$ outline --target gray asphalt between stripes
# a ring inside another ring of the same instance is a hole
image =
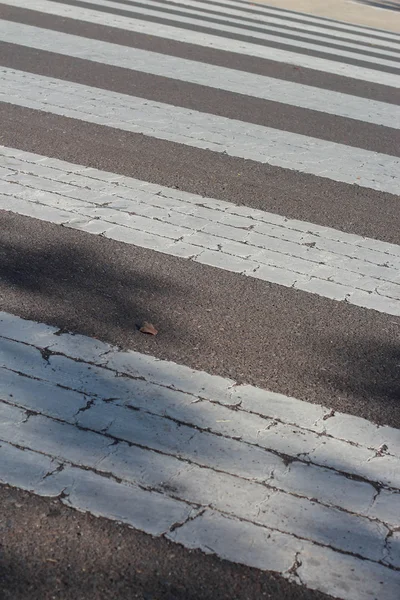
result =
[[[26,318],[51,324],[205,371],[262,387],[395,427],[400,427],[400,395],[398,338],[400,322],[398,318],[202,265],[133,246],[6,212],[0,212],[0,287],[1,309]],[[141,335],[136,328],[143,321],[151,321],[160,331],[156,338]]]
[[[268,60],[165,39],[159,37],[141,34],[67,18],[50,15],[36,11],[8,6],[0,3],[0,18],[12,21],[95,39],[170,55],[267,76],[353,95],[379,101],[399,104],[398,92],[391,87],[380,85],[322,72]]]
[[[0,102],[0,120],[4,126],[0,134],[0,144],[109,171],[215,198],[268,211],[357,234],[399,244],[400,236],[400,220],[399,201],[397,196],[294,171],[212,152],[154,138],[8,104]]]
[[[0,486],[0,505],[2,509],[0,525],[2,551],[0,555],[0,600],[153,600],[305,600],[329,600],[330,596],[289,583],[279,576],[223,561],[198,551],[189,551],[164,539],[158,539],[106,519],[80,513],[63,505],[61,501],[42,498],[4,486]]]
[[[23,46],[0,42],[0,65],[37,74],[109,90],[207,113],[283,130],[395,156],[400,156],[400,130],[301,108],[212,88],[159,76],[66,56],[51,52],[36,50]]]

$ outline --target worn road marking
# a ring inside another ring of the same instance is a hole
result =
[[[178,27],[154,23],[143,20],[115,15],[82,8],[54,3],[48,0],[35,0],[30,2],[30,8],[50,14],[122,29],[186,43],[213,48],[285,63],[360,80],[395,87],[400,87],[400,76],[368,68],[342,63],[332,60],[307,55],[242,41],[222,37],[215,35],[186,30]],[[22,8],[26,8],[26,0],[4,0],[5,4]]]
[[[386,313],[400,316],[400,246],[343,232],[301,221],[289,220],[282,216],[192,194],[146,182],[0,146],[0,208],[120,241],[264,280],[270,282]]]
[[[332,36],[336,35],[340,37],[349,36],[351,31],[356,36],[362,35],[371,41],[371,36],[381,38],[387,38],[399,43],[399,35],[390,31],[386,31],[348,22],[344,22],[304,12],[289,10],[285,7],[280,7],[258,1],[254,4],[246,0],[218,0],[218,5],[224,5],[224,14],[233,14],[233,8],[242,15],[251,16],[256,19],[264,19],[269,23],[278,23],[295,27],[300,27],[305,30],[313,31],[317,29],[326,35]],[[191,1],[185,2],[185,6],[198,5],[203,7],[205,3],[199,0],[196,2]],[[181,3],[181,0],[170,0],[173,2]]]
[[[233,561],[282,573],[284,577],[348,600],[346,588],[356,574],[365,573],[353,599],[369,600],[371,589],[382,600],[395,600],[400,583],[400,557],[397,527],[400,496],[400,437],[398,429],[377,426],[358,417],[332,412],[328,408],[270,392],[131,351],[125,352],[92,338],[60,332],[55,328],[0,312],[0,481],[44,495],[60,496],[68,505],[129,524],[148,533],[166,536],[189,547],[197,547]],[[322,559],[326,560],[323,580],[315,569]]]
[[[256,31],[252,29],[232,24],[225,18],[223,23],[217,23],[199,18],[198,15],[188,14],[179,16],[159,10],[160,4],[156,2],[151,2],[148,9],[141,6],[139,10],[133,6],[128,6],[124,4],[112,1],[102,0],[86,0],[86,2],[93,4],[96,10],[101,10],[101,7],[108,7],[116,10],[121,9],[131,14],[133,19],[149,16],[153,16],[166,19],[170,22],[175,23],[177,27],[181,27],[181,23],[199,27],[200,26],[213,30],[222,36],[226,33],[230,33],[238,35],[245,35],[255,40],[259,40],[272,43],[280,43],[294,46],[299,49],[299,54],[303,49],[349,59],[361,61],[365,63],[369,63],[379,70],[379,66],[387,66],[396,69],[400,68],[397,53],[391,53],[387,58],[379,56],[370,56],[366,54],[360,53],[353,49],[347,50],[348,44],[342,44],[342,48],[332,48],[314,41],[303,41],[298,39],[293,41],[273,33]]]
[[[295,45],[299,39],[303,38],[312,44],[310,48],[315,44],[320,44],[318,50],[325,51],[327,44],[333,44],[347,48],[355,49],[367,53],[374,53],[399,58],[398,53],[371,44],[371,37],[363,36],[310,25],[302,24],[301,30],[297,25],[286,20],[259,14],[253,15],[230,9],[226,9],[217,11],[213,9],[209,10],[204,8],[204,4],[196,2],[185,2],[185,13],[187,17],[199,18],[207,26],[210,20],[216,23],[233,24],[241,27],[237,31],[248,31],[249,35],[253,35],[253,29],[260,31],[262,27],[265,33],[275,37],[283,43]],[[165,10],[165,4],[152,1],[148,8],[156,7]],[[399,45],[392,42],[386,42],[386,45],[398,51]],[[172,13],[164,13],[168,19],[177,17]],[[182,5],[175,8],[180,16],[182,10]],[[376,44],[381,45],[380,41],[376,40]],[[331,37],[340,39],[328,39]],[[168,5],[167,10],[172,8]]]
[[[97,62],[104,64],[143,72],[240,94],[343,117],[365,122],[381,125],[400,130],[400,110],[398,106],[322,89],[269,77],[244,72],[134,48],[125,47],[122,53],[120,45],[57,32],[46,29],[0,20],[0,40],[6,42],[46,51]]]
[[[381,191],[396,194],[400,191],[400,186],[397,176],[400,166],[400,158],[289,132],[175,106],[79,84],[2,67],[0,73],[0,101],[118,129],[139,133],[152,137],[212,151],[301,172]]]
[[[349,40],[366,44],[372,52],[371,44],[399,49],[400,42],[399,37],[389,32],[376,31],[366,28],[355,27],[345,23],[330,22],[325,19],[320,19],[306,14],[292,13],[265,5],[261,4],[255,7],[247,3],[242,6],[230,1],[218,0],[218,15],[225,17],[241,17],[243,24],[249,24],[249,19],[256,24],[264,23],[269,29],[278,31],[290,36],[290,34],[297,35],[306,32],[305,36],[326,41],[342,42],[345,46]],[[210,4],[199,1],[185,0],[185,11],[189,7],[200,9],[202,13],[216,15],[216,5],[210,9]],[[169,0],[173,4],[181,4],[181,0]],[[300,19],[301,23],[295,23],[296,19]],[[328,38],[339,38],[332,40]],[[379,39],[374,39],[375,35]]]

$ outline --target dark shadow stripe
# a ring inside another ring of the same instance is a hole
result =
[[[95,87],[198,111],[291,132],[377,152],[400,156],[400,131],[386,127],[306,109],[186,82],[66,56],[58,54],[0,42],[0,64],[6,67]]]
[[[199,32],[233,40],[251,43],[266,48],[273,48],[293,52],[302,55],[326,59],[343,64],[358,66],[376,71],[394,74],[400,74],[400,67],[393,67],[382,65],[374,65],[371,63],[356,59],[341,57],[315,50],[310,50],[276,42],[269,42],[249,36],[217,30],[199,25],[189,24],[161,17],[150,15],[144,15],[138,12],[111,7],[95,5],[79,0],[49,0],[55,3],[59,4],[76,6],[107,14],[128,17],[134,19],[138,19],[157,24],[172,26],[183,30]]]
[[[15,22],[80,36],[84,38],[95,39],[129,47],[134,47],[159,53],[230,68],[251,73],[267,76],[348,94],[374,100],[396,104],[400,103],[398,90],[390,86],[386,86],[290,65],[283,63],[195,45],[124,30],[90,23],[82,21],[19,8],[11,7],[0,3],[1,18]]]
[[[397,196],[286,169],[192,147],[151,137],[26,108],[2,102],[0,108],[0,143],[9,146],[125,175],[198,194],[281,214],[289,218],[295,218],[396,244],[400,244],[400,218],[399,201]]]
[[[162,0],[166,4],[176,6],[177,9],[168,7],[162,8],[131,0],[108,0],[111,2],[115,2],[119,4],[125,4],[139,9],[141,8],[160,11],[169,14],[196,19],[217,24],[228,25],[236,28],[240,30],[252,31],[270,35],[275,35],[281,38],[291,41],[298,41],[335,49],[344,50],[362,55],[373,57],[380,59],[384,58],[395,61],[396,57],[384,57],[380,54],[374,52],[375,48],[372,44],[370,50],[363,48],[359,49],[345,46],[347,42],[351,43],[351,40],[329,40],[331,41],[308,39],[296,35],[296,31],[286,26],[282,28],[291,31],[287,33],[277,32],[273,29],[274,25],[266,23],[261,23],[255,19],[244,19],[249,22],[258,24],[259,26],[238,24],[226,20],[232,16],[227,14],[226,18],[220,19],[216,17],[197,15],[189,13],[185,10],[179,10],[179,7],[185,8],[185,5],[180,5]],[[223,16],[223,14],[215,11],[211,11],[216,15]],[[365,46],[369,43],[358,42],[354,42]],[[381,50],[393,50],[382,46]],[[397,51],[400,55],[400,45]],[[232,17],[233,18],[243,19],[242,17]],[[395,48],[392,52],[396,52]],[[297,31],[302,31],[298,28]]]
[[[89,335],[117,345],[208,372],[258,386],[396,427],[400,427],[399,381],[398,372],[399,350],[397,341],[399,318],[320,297],[141,248],[14,214],[0,211],[0,290],[3,310],[64,329]],[[135,324],[149,319],[160,330],[156,339],[139,334]]]

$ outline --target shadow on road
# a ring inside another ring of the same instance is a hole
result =
[[[373,403],[377,406],[391,404],[396,407],[400,407],[400,345],[398,341],[398,337],[392,340],[383,340],[371,334],[371,338],[347,339],[331,339],[321,338],[315,344],[318,352],[326,356],[326,367],[319,369],[317,376],[327,389],[334,389],[338,397],[343,396],[352,396],[358,399],[360,406]],[[332,362],[332,351],[335,355]],[[400,321],[399,323],[399,336],[400,334]]]
[[[80,333],[176,362],[306,400],[320,403],[343,412],[355,412],[381,424],[400,426],[399,325],[396,318],[318,297],[238,276],[223,270],[214,270],[137,247],[122,244],[38,221],[32,226],[32,221],[10,213],[2,213],[0,225],[0,281],[4,295],[0,308],[23,317]],[[137,325],[144,321],[151,321],[161,333],[156,338],[138,333]]]
[[[14,228],[13,223],[14,216],[7,212],[7,225],[1,233],[0,248],[0,280],[7,288],[10,302],[15,303],[18,312],[28,318],[57,325],[62,328],[105,339],[119,339],[123,343],[126,338],[133,335],[144,321],[152,322],[156,327],[162,326],[164,339],[172,342],[178,333],[176,321],[170,316],[174,311],[158,312],[157,307],[164,306],[167,298],[172,296],[181,299],[185,297],[185,284],[172,283],[167,273],[156,278],[151,274],[152,268],[151,260],[148,268],[134,264],[122,244],[116,245],[118,252],[115,257],[103,254],[98,244],[93,246],[94,236],[77,235],[74,241],[75,232],[69,230],[70,237],[68,243],[57,232],[58,225],[41,238],[40,231],[41,223],[37,221],[39,229],[33,234],[19,225]],[[142,343],[146,344],[146,336],[142,336]],[[157,253],[153,261],[159,260]],[[11,234],[7,235],[8,226]]]
[[[14,372],[23,372],[23,368],[50,376],[52,388],[48,394],[34,392],[34,383],[22,376],[7,397],[3,388],[1,399],[18,404],[30,412],[20,441],[28,448],[51,452],[56,446],[58,458],[103,473],[112,473],[133,485],[138,484],[172,497],[179,503],[189,502],[206,506],[216,504],[218,509],[230,511],[237,517],[244,518],[244,511],[255,521],[259,512],[259,502],[269,501],[276,491],[254,483],[251,492],[244,491],[247,485],[243,479],[236,489],[241,503],[240,510],[235,508],[236,500],[228,486],[221,485],[215,500],[200,472],[206,472],[206,478],[215,473],[212,461],[218,460],[218,468],[227,473],[237,474],[241,466],[242,446],[246,448],[243,464],[257,464],[261,480],[269,478],[267,454],[263,449],[263,459],[248,460],[246,444],[185,426],[200,418],[207,429],[217,422],[201,402],[175,402],[173,419],[163,417],[179,395],[168,388],[162,388],[157,399],[152,392],[146,396],[140,378],[126,378],[114,372],[72,361],[66,369],[65,359],[56,354],[47,356],[24,345],[20,350],[9,352],[10,361],[15,361]],[[17,303],[37,304],[35,318],[40,314],[41,303],[45,303],[47,319],[68,330],[75,318],[76,327],[82,333],[81,311],[85,310],[85,320],[92,334],[100,326],[114,330],[135,329],[138,317],[152,319],[162,316],[146,309],[171,292],[183,302],[187,293],[184,283],[172,290],[167,276],[156,279],[128,261],[122,270],[120,255],[117,270],[109,254],[102,256],[102,248],[93,246],[91,237],[79,235],[80,245],[60,243],[56,235],[40,244],[20,231],[19,243],[7,243],[7,232],[3,232],[0,276]],[[325,386],[335,386],[345,392],[353,390],[357,370],[357,394],[360,375],[365,381],[365,394],[376,398],[396,400],[399,389],[397,377],[399,352],[395,344],[389,349],[373,340],[358,345],[352,340],[326,340],[321,336],[317,338],[322,345],[312,350],[320,355],[333,344],[340,358],[338,372],[328,371],[319,375],[326,378]],[[381,544],[380,532],[371,529],[369,519],[351,519],[345,526],[341,511],[334,509],[335,519],[315,519],[316,510],[326,510],[321,504],[312,504],[313,510],[297,523],[292,514],[282,516],[282,528],[288,532],[300,522],[305,538],[329,546],[338,538],[345,553],[356,539],[360,548],[368,552]],[[100,390],[92,406],[85,411],[71,412],[79,419],[81,442],[77,444],[76,427],[70,424],[47,425],[37,413],[47,414],[51,417],[66,406],[65,387],[76,388],[79,383],[79,392],[71,393],[71,402],[80,393],[83,407],[92,398],[91,389]],[[171,599],[203,600],[210,597],[210,589],[217,586],[210,578],[204,590],[170,592]],[[218,532],[218,539],[225,538],[224,548],[233,548],[237,542],[231,520],[227,519]],[[33,581],[37,575],[45,587],[49,566],[25,571]],[[87,576],[80,573],[75,556],[67,559],[82,587]],[[41,525],[55,547],[59,536],[46,520]],[[149,509],[144,503],[139,506],[139,523]],[[12,556],[2,569],[7,574],[13,567]],[[135,585],[128,570],[124,576],[128,586]],[[99,522],[106,532],[113,527],[108,521]],[[86,498],[78,499],[78,508],[85,510]],[[249,540],[239,539],[245,555]],[[283,458],[277,457],[285,473],[288,467]],[[169,322],[171,341],[177,327]],[[64,572],[61,577],[71,586],[71,578]],[[374,373],[368,372],[372,357],[375,366]],[[161,379],[169,378],[168,365],[165,369]],[[121,255],[125,250],[121,245],[115,245]],[[91,585],[96,585],[96,575],[92,574]],[[79,374],[80,368],[87,368],[86,374]],[[341,467],[347,471],[345,456]],[[149,415],[147,411],[154,409],[157,415]],[[69,476],[67,468],[59,474]],[[111,568],[103,563],[99,570]],[[159,260],[155,252],[152,260]],[[104,514],[99,507],[96,514]],[[64,435],[67,429],[75,431]]]
[[[196,551],[188,552],[179,546],[88,514],[81,514],[60,504],[0,485],[0,503],[3,519],[0,523],[2,550],[0,557],[0,596],[2,600],[229,600],[237,599],[256,600],[327,600],[327,596],[287,582],[278,576],[232,564]]]

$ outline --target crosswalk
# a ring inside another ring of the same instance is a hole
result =
[[[182,545],[279,576],[300,587],[344,600],[398,600],[400,593],[400,206],[399,35],[238,0],[140,0],[3,0],[0,11],[0,481]],[[148,319],[160,330],[156,337],[141,335],[137,325]]]

